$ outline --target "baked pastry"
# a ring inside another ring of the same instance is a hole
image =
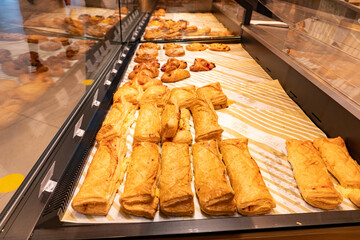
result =
[[[196,142],[208,140],[213,139],[220,139],[222,134],[223,130],[218,123],[218,117],[214,109],[210,100],[205,97],[198,97],[193,103],[190,107],[191,112],[193,117],[195,132],[195,140]]]
[[[169,58],[166,63],[161,67],[161,71],[166,72],[170,72],[178,68],[183,69],[185,69],[187,67],[187,63],[184,61],[173,58]]]
[[[29,43],[33,43],[37,44],[40,41],[47,41],[48,39],[48,38],[42,35],[26,35],[27,42]]]
[[[195,187],[201,210],[210,215],[233,215],[235,210],[234,192],[230,185],[226,175],[226,171],[221,159],[218,149],[218,145],[216,140],[208,140],[210,141],[198,142],[192,146],[193,162],[195,181]]]
[[[137,88],[139,85],[143,91],[146,91],[149,87],[153,86],[157,86],[162,85],[162,81],[158,79],[147,77],[149,76],[140,75],[139,76],[135,76],[133,80],[126,83],[124,84]]]
[[[125,183],[124,191],[120,197],[120,203],[123,210],[126,213],[138,216],[143,216],[147,218],[153,218],[157,209],[159,200],[158,196],[156,194],[158,180],[160,173],[160,163],[159,148],[156,144],[148,142],[138,142],[133,145],[133,149]]]
[[[190,118],[190,112],[189,110],[185,108],[181,108],[180,111],[180,118],[178,128],[176,133],[174,137],[172,138],[162,138],[162,142],[168,142],[181,143],[189,145],[191,145],[193,140],[190,130],[190,122],[189,124]]]
[[[209,27],[205,27],[201,29],[197,29],[196,31],[186,31],[186,35],[189,36],[201,36],[206,35],[211,32],[211,28]]]
[[[221,86],[219,82],[215,82],[205,86],[201,87],[197,89],[197,95],[200,96],[204,96],[209,99],[212,103],[215,109],[227,108],[227,97],[222,90]]]
[[[350,193],[348,195],[349,199],[357,206],[360,207],[360,189],[356,188],[355,188],[353,189],[352,189]]]
[[[196,32],[198,30],[197,26],[188,26],[185,30],[184,32],[186,33],[184,34]]]
[[[69,32],[74,36],[82,36],[84,33],[84,27],[81,21],[73,19],[69,17],[65,17],[67,18],[64,18],[65,26],[67,31]]]
[[[360,188],[360,166],[349,154],[344,141],[340,136],[336,138],[318,138],[313,141],[314,145],[318,150],[328,170],[340,183],[343,187],[347,187]]]
[[[185,51],[182,47],[180,48],[176,47],[178,48],[170,48],[165,50],[165,54],[170,57],[178,57],[183,56],[185,55]]]
[[[209,36],[216,36],[220,37],[227,36],[233,36],[232,32],[228,30],[224,31],[212,31],[206,35]]]
[[[139,92],[138,88],[136,88],[135,86],[125,85],[124,85],[119,88],[118,88],[113,97],[113,101],[114,103],[121,102],[124,100],[125,100],[135,105],[139,104],[139,102],[142,92]]]
[[[166,40],[177,39],[182,37],[182,33],[180,32],[167,32],[167,33],[163,35],[163,38]]]
[[[166,11],[164,11],[166,10],[161,8],[157,10],[151,15],[156,16],[165,16]]]
[[[173,48],[183,48],[182,45],[174,43],[168,43],[163,45],[163,49],[166,50]]]
[[[9,50],[5,49],[0,49],[0,63],[4,62],[11,61],[11,52]]]
[[[214,51],[229,51],[230,49],[230,47],[228,45],[220,43],[211,43],[213,44],[209,44],[208,49]]]
[[[64,46],[69,45],[71,44],[71,40],[69,38],[63,37],[55,37],[57,38],[53,38],[52,41],[59,42]]]
[[[28,73],[29,71],[29,69],[27,65],[23,64],[19,64],[18,62],[14,61],[8,61],[2,63],[2,71],[6,74],[10,76],[18,76],[21,74]]]
[[[159,71],[157,65],[155,61],[145,61],[147,62],[143,62],[136,65],[133,70],[129,75],[128,77],[129,79],[133,79],[137,74],[147,76],[151,78],[155,78],[155,77],[159,76]]]
[[[128,14],[129,11],[127,7],[124,6],[120,8],[120,13],[122,14],[126,14],[124,15]]]
[[[61,49],[62,45],[61,43],[56,41],[50,40],[48,41],[40,41],[39,43],[39,47],[41,50],[48,51],[55,51]]]
[[[190,65],[190,71],[198,72],[199,71],[207,71],[211,70],[216,67],[215,64],[204,59],[200,58],[195,58],[194,63],[191,67]]]
[[[141,98],[140,105],[147,103],[154,103],[159,107],[163,108],[166,104],[167,103],[171,93],[168,87],[164,85],[154,85],[156,86],[151,86],[148,88],[146,90]]]
[[[167,142],[162,145],[161,164],[161,173],[159,186],[160,204],[160,209],[163,214],[174,216],[191,216],[194,212],[194,204],[193,197],[194,195],[191,188],[192,175],[189,148],[187,144],[183,144]]]
[[[237,210],[241,215],[253,215],[269,213],[276,205],[276,204],[264,182],[259,168],[257,164],[251,156],[248,147],[248,138],[238,138],[236,139],[232,139],[222,140],[220,144],[220,149],[232,187],[235,193],[235,199]]]
[[[37,76],[34,81],[24,84],[16,88],[16,97],[28,102],[32,102],[34,101],[46,92],[47,89],[54,83],[52,79],[46,75],[42,74]]]
[[[127,151],[125,138],[117,138],[100,143],[87,172],[85,179],[79,191],[73,200],[71,205],[74,210],[81,213],[95,215],[105,215],[107,214],[114,199],[117,190],[120,184],[121,164]]]
[[[191,51],[203,51],[207,49],[207,46],[205,44],[197,43],[192,43],[186,46],[186,50]]]
[[[149,48],[153,49],[160,50],[161,48],[158,44],[150,42],[146,42],[148,43],[143,43],[140,45],[140,49],[145,48]]]
[[[176,135],[179,123],[180,114],[179,109],[177,105],[170,104],[166,104],[162,113],[161,118],[161,134],[162,138],[172,138]]]
[[[125,135],[128,128],[134,121],[134,116],[136,109],[137,111],[138,106],[131,103],[127,101],[121,101],[121,97],[119,101],[113,104],[111,109],[103,122],[101,127],[96,136],[97,143],[99,143],[103,141],[110,140],[117,137]]]
[[[162,38],[164,34],[163,30],[159,29],[152,29],[150,30],[146,30],[144,35],[144,39],[147,40],[151,40],[155,39]]]
[[[188,85],[190,86],[174,88],[171,91],[171,95],[169,101],[169,103],[173,104],[177,104],[179,107],[180,108],[189,108],[197,98],[197,94],[195,89],[196,89],[194,85]]]
[[[177,69],[176,69],[170,72],[166,72],[162,75],[161,79],[162,81],[167,83],[180,81],[182,80],[190,77],[190,72],[184,69],[179,69],[181,68]]]
[[[321,157],[311,141],[303,141],[294,139],[285,140],[288,153],[288,160],[292,166],[295,178],[302,196],[306,202],[315,207],[326,209],[335,209],[342,201],[342,197],[338,191],[335,188],[332,182]]]
[[[160,112],[157,107],[155,103],[147,103],[140,105],[140,109],[138,118],[136,121],[136,123],[134,135],[134,142],[148,142],[159,143],[160,141],[160,126],[161,128]]]

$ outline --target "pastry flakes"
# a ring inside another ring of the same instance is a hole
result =
[[[148,142],[159,143],[160,141],[160,125],[161,127],[160,115],[159,111],[155,103],[147,103],[141,105],[140,108],[138,119],[137,118],[136,123],[134,135],[134,142]]]
[[[188,109],[184,108],[180,109],[180,118],[178,127],[175,136],[171,138],[162,138],[162,142],[166,142],[181,143],[189,145],[191,145],[193,140],[190,130],[190,122],[189,124],[190,118],[190,112]]]
[[[154,85],[156,86],[151,86],[148,88],[146,90],[142,96],[141,98],[140,105],[147,103],[153,103],[157,104],[158,107],[164,107],[168,101],[168,100],[170,96],[170,90],[167,86],[163,85]]]
[[[241,215],[249,215],[264,214],[270,212],[276,205],[265,184],[262,177],[258,166],[250,154],[247,146],[248,142],[248,138],[244,138],[240,139],[229,139],[221,141],[220,148],[230,181],[235,193],[235,198],[237,210]]]
[[[171,95],[169,101],[169,102],[173,104],[177,104],[179,107],[180,108],[189,108],[193,103],[196,100],[197,96],[196,89],[194,85],[188,85],[190,86],[174,88],[171,91]]]
[[[342,201],[342,197],[336,189],[330,179],[330,177],[322,160],[318,152],[313,145],[311,141],[303,141],[294,139],[286,140],[286,145],[288,152],[288,159],[292,166],[295,178],[302,196],[306,202],[315,207],[326,209],[335,209]]]
[[[234,192],[230,185],[226,176],[226,171],[221,159],[218,149],[218,145],[216,140],[208,140],[210,141],[199,142],[195,143],[192,147],[196,194],[199,200],[201,210],[210,215],[232,215],[235,210]]]
[[[161,134],[162,138],[171,138],[175,136],[177,132],[179,121],[180,116],[179,109],[177,105],[169,104],[167,104],[164,109],[161,116]]]
[[[204,96],[209,99],[212,103],[215,109],[219,109],[227,107],[227,97],[222,90],[221,86],[219,82],[215,82],[217,83],[212,83],[208,85],[201,87],[197,89],[197,94],[200,96]]]
[[[160,192],[160,211],[167,215],[178,216],[189,216],[193,215],[194,211],[193,193],[191,189],[191,182],[192,178],[191,169],[191,163],[190,159],[189,146],[185,144],[167,142],[162,145],[161,164],[161,172],[159,188]]]

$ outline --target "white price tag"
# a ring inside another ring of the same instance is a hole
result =
[[[74,128],[73,137],[74,139],[75,137],[76,136],[81,137],[83,136],[85,131],[80,128],[81,126],[84,114],[80,117],[80,118],[76,124]]]

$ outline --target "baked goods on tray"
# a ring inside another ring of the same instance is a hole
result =
[[[173,88],[171,91],[171,95],[169,101],[169,102],[173,104],[177,104],[179,107],[180,108],[190,108],[190,107],[196,99],[197,97],[196,88],[194,85],[190,85],[185,87],[181,87]]]
[[[140,49],[143,48],[150,48],[154,49],[159,50],[161,49],[160,45],[156,44],[157,43],[148,42],[147,43],[143,43],[140,45]]]
[[[194,64],[190,66],[190,71],[198,72],[199,71],[207,71],[211,70],[216,67],[215,64],[204,59],[200,58],[195,58],[194,63]]]
[[[215,109],[219,109],[227,107],[227,97],[222,90],[221,86],[219,82],[215,82],[205,86],[198,88],[196,92],[197,92],[198,96],[204,96],[209,99],[212,103]]]
[[[325,165],[318,152],[311,141],[305,141],[293,139],[285,140],[288,153],[288,159],[292,166],[295,178],[302,196],[306,202],[315,207],[326,209],[335,209],[342,201],[342,197],[336,189],[331,181]]]
[[[162,138],[162,142],[168,142],[181,143],[189,145],[193,144],[192,143],[193,139],[192,135],[190,131],[190,112],[189,110],[185,108],[181,108],[180,111],[180,117],[179,122],[175,136],[171,138]]]
[[[214,109],[212,104],[209,99],[202,97],[198,97],[190,107],[191,112],[193,117],[195,132],[195,140],[196,142],[208,140],[213,139],[220,139],[222,134],[223,130],[218,123],[218,117]]]
[[[101,142],[93,158],[84,181],[78,193],[72,201],[72,207],[75,211],[86,214],[97,215],[105,215],[107,214],[114,199],[116,191],[120,184],[121,167],[121,163],[127,151],[125,138],[120,138],[118,137],[111,140]]]
[[[153,85],[155,86],[151,86],[148,88],[146,90],[143,94],[141,98],[140,105],[147,103],[154,103],[159,107],[163,108],[166,104],[167,103],[170,96],[170,90],[167,86],[163,85]]]
[[[190,72],[184,69],[176,68],[178,69],[173,70],[169,72],[165,72],[161,77],[161,79],[162,81],[167,83],[180,81],[190,77]]]
[[[188,44],[186,47],[186,50],[191,51],[203,51],[207,49],[207,46],[205,44],[197,43],[190,43],[192,44]]]
[[[230,47],[228,45],[221,43],[213,43],[208,45],[208,49],[214,51],[230,51]]]
[[[146,91],[149,87],[153,86],[157,86],[162,85],[162,81],[158,79],[148,77],[148,76],[141,75],[139,76],[135,76],[133,80],[126,83],[123,85],[128,85],[133,87],[136,88],[139,86],[144,91]]]
[[[185,69],[187,67],[187,63],[185,61],[176,59],[177,58],[169,58],[165,64],[161,67],[161,71],[166,72],[170,72],[174,70],[179,68],[181,69]]]
[[[247,146],[248,142],[248,138],[238,138],[236,139],[230,139],[222,140],[220,144],[220,149],[232,187],[235,193],[235,199],[237,210],[241,215],[253,215],[269,213],[276,205],[269,191],[264,182],[258,166],[257,164],[251,156]]]
[[[178,216],[191,216],[194,212],[194,202],[193,197],[194,195],[191,189],[191,180],[192,180],[190,155],[189,150],[189,146],[186,144],[167,142],[162,145],[161,164],[161,173],[159,186],[160,204],[160,208],[161,212],[167,215]]]
[[[154,78],[160,75],[159,74],[158,63],[154,60],[150,60],[152,61],[148,61],[140,63],[136,65],[135,66],[133,70],[129,75],[128,77],[129,79],[133,79],[136,75],[143,75],[147,76],[151,78]]]
[[[196,193],[199,200],[200,206],[202,211],[210,215],[233,215],[235,210],[234,192],[226,176],[226,171],[221,159],[218,149],[218,144],[216,140],[208,140],[210,141],[197,142],[192,147],[193,161]]]
[[[162,113],[161,118],[161,134],[162,138],[172,138],[176,135],[178,127],[180,115],[179,109],[177,105],[173,104],[166,104]]]
[[[178,47],[173,47],[175,48],[170,48],[165,50],[165,52],[166,56],[173,57],[177,57],[184,56],[185,54],[185,50],[181,47],[182,48]]]
[[[134,135],[134,142],[148,142],[159,143],[161,139],[160,138],[160,131],[161,127],[160,112],[157,107],[156,103],[146,103],[140,105],[140,109],[138,119],[137,117]]]
[[[155,143],[145,142],[138,142],[133,145],[133,149],[125,183],[124,191],[120,197],[120,202],[122,210],[127,213],[138,216],[143,216],[147,218],[153,218],[158,207],[159,198],[156,193],[158,178],[160,174],[160,159],[159,148]]]

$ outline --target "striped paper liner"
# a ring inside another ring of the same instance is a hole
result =
[[[216,110],[219,117],[219,123],[224,130],[222,139],[245,137],[249,139],[249,151],[259,166],[264,180],[277,205],[268,215],[316,212],[321,212],[322,210],[311,206],[302,199],[293,174],[291,166],[287,160],[286,139],[293,138],[305,140],[313,140],[314,138],[326,136],[302,111],[287,95],[277,80],[273,80],[248,54],[240,44],[229,44],[231,51],[227,52],[215,52],[208,50],[201,52],[194,52],[186,51],[186,55],[178,58],[187,61],[189,67],[197,57],[204,58],[215,63],[217,67],[207,72],[191,72],[191,77],[182,81],[173,83],[164,83],[170,88],[186,86],[191,84],[200,87],[216,81],[220,82],[224,92],[233,103],[226,109]],[[174,221],[192,219],[198,219],[217,218],[202,214],[196,195],[194,198],[195,212],[194,217],[169,217],[157,212],[153,220],[143,218],[130,215],[123,212],[120,207],[119,198],[124,188],[124,181],[120,186],[112,206],[107,216],[94,216],[78,213],[73,210],[70,203],[64,215],[61,220],[66,222],[87,223],[117,223]],[[85,168],[75,192],[76,194],[84,180],[87,169],[96,151],[95,145],[89,154]],[[349,210],[358,209],[345,197],[343,203],[336,209],[330,211]],[[130,128],[127,140],[128,151],[127,156],[131,155],[135,123]],[[164,50],[159,50],[159,61],[162,66],[168,58],[164,53]],[[127,77],[136,64],[132,61],[126,73],[124,83],[128,81]],[[191,133],[195,135],[192,119],[191,120]],[[239,214],[235,213],[233,217],[243,217]],[[332,179],[338,188],[336,180]],[[192,187],[195,193],[193,180]]]

